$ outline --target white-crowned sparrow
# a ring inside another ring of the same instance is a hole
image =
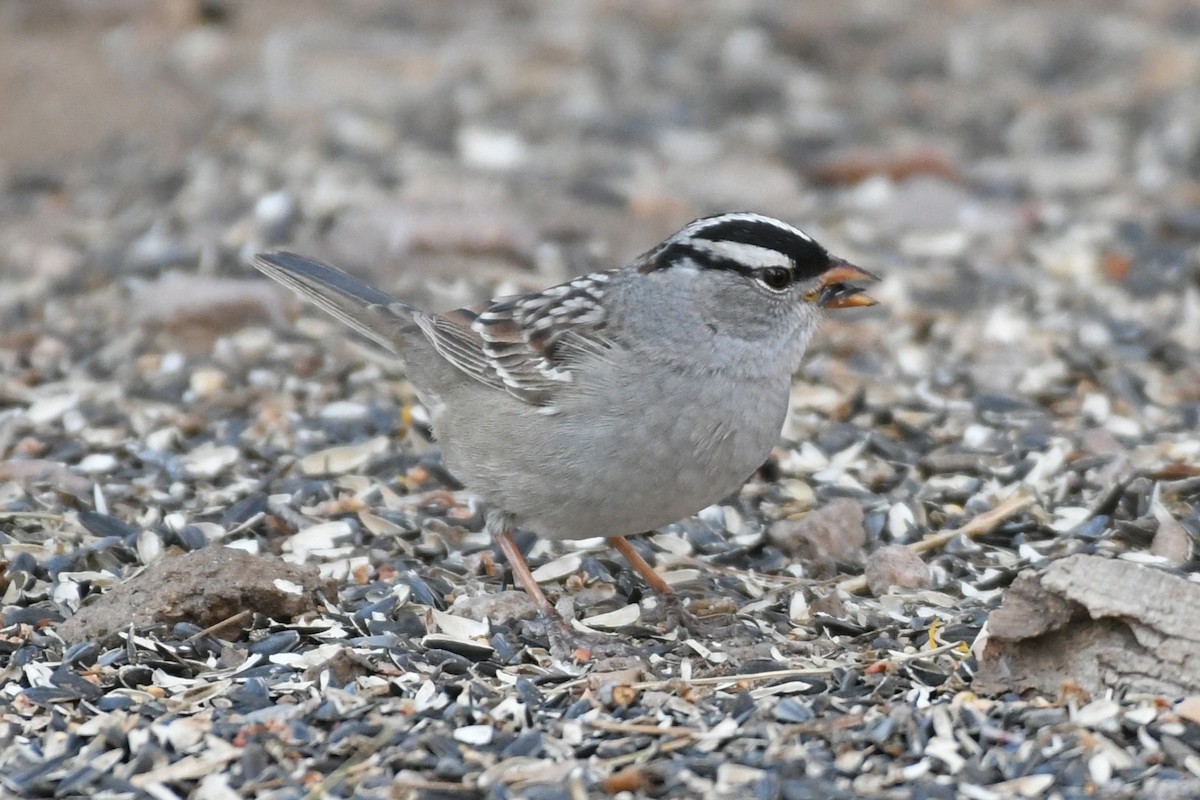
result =
[[[288,252],[257,255],[255,266],[403,358],[419,398],[428,407],[445,466],[491,506],[487,524],[518,579],[546,615],[558,617],[530,573],[511,536],[516,525],[555,540],[605,536],[671,606],[681,608],[672,590],[623,538],[673,523],[733,493],[767,458],[781,432],[788,409],[791,381],[824,309],[869,305],[874,302],[846,283],[876,276],[833,256],[803,232],[781,221],[751,213],[730,213],[699,219],[622,268],[589,274],[533,294],[498,298],[483,306],[430,315],[331,267]]]

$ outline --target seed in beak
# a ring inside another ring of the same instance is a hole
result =
[[[818,288],[805,298],[824,308],[836,309],[840,308],[863,307],[875,305],[877,301],[865,294],[860,287],[849,285],[853,281],[877,281],[879,276],[843,260],[834,258],[829,268],[821,275]]]
[[[816,301],[819,306],[833,309],[871,306],[877,304],[876,300],[865,294],[861,287],[838,283],[827,284],[822,288]]]

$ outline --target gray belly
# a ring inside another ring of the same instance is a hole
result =
[[[789,384],[707,378],[704,392],[695,392],[693,381],[669,375],[649,386],[641,385],[637,404],[630,403],[618,381],[602,393],[584,392],[564,399],[558,415],[542,415],[506,396],[486,389],[492,408],[486,419],[445,412],[434,422],[447,467],[471,490],[516,516],[520,526],[551,538],[569,539],[629,535],[656,529],[691,515],[733,493],[764,462],[777,441],[787,412]],[[583,426],[578,419],[584,412],[591,423]],[[621,413],[628,408],[643,409],[634,413]]]

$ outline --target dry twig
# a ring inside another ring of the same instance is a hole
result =
[[[1005,521],[1028,508],[1033,502],[1033,498],[1026,496],[1012,496],[993,509],[978,515],[960,527],[929,536],[908,546],[909,550],[917,555],[941,548],[959,536],[975,539],[991,533]],[[846,579],[838,584],[839,589],[850,594],[863,593],[867,588],[867,580],[865,575]]]

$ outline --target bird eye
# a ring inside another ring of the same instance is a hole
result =
[[[765,286],[770,289],[777,291],[781,291],[790,286],[793,280],[793,275],[791,270],[785,267],[769,267],[759,271],[758,276],[758,280]]]

